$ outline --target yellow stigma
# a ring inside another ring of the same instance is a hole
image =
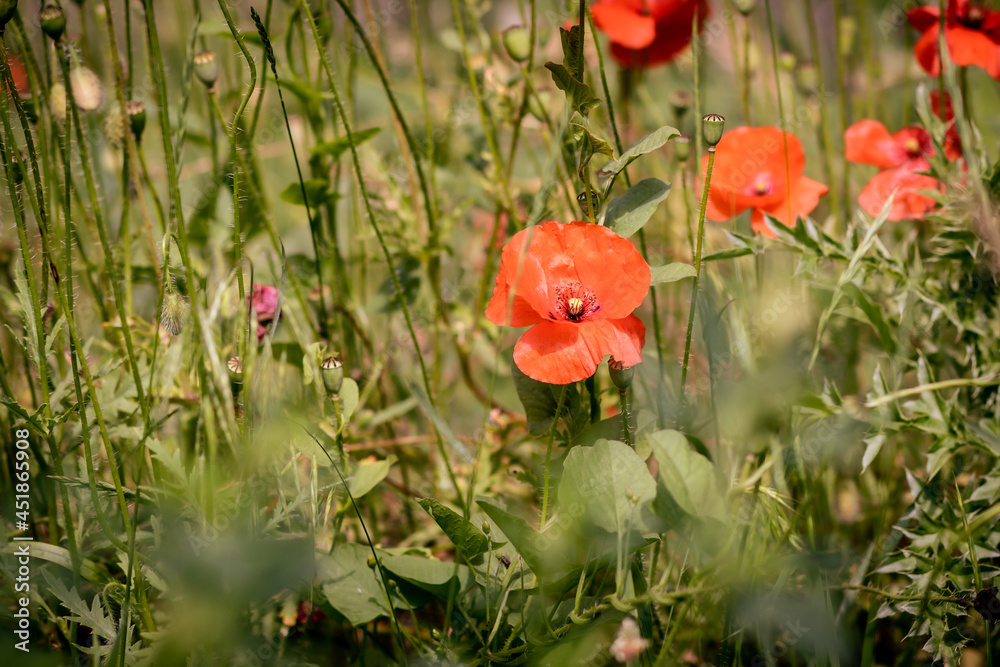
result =
[[[578,315],[582,313],[583,309],[584,302],[581,298],[573,297],[568,300],[568,313],[574,316]]]
[[[914,138],[909,138],[905,143],[904,147],[907,153],[911,155],[919,155],[921,152],[921,148],[920,144],[918,140]]]
[[[756,193],[760,195],[768,194],[770,190],[770,183],[768,179],[762,176],[757,178],[754,184],[754,188]]]

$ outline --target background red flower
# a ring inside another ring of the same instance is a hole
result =
[[[606,34],[612,43],[611,52],[618,63],[628,68],[645,68],[669,62],[688,46],[691,40],[692,26],[697,12],[699,33],[711,11],[706,0],[597,0],[590,9],[596,27]]]
[[[951,59],[959,66],[975,65],[984,69],[995,78],[1000,78],[1000,12],[992,10],[965,0],[949,0],[945,16],[945,38]],[[922,68],[935,77],[939,72],[940,62],[938,50],[938,37],[940,29],[940,9],[934,5],[924,5],[908,11],[907,16],[911,24],[922,33],[914,48],[915,55]]]

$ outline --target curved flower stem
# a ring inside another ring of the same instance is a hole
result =
[[[566,396],[568,385],[563,385],[560,393],[547,444],[544,466],[544,474],[542,494],[542,502],[539,526],[541,527],[545,524],[547,517],[549,494],[550,470],[551,457],[555,434]]]
[[[697,298],[700,285],[700,273],[703,248],[705,214],[715,155],[715,146],[708,148],[708,161],[700,208],[695,257],[694,256],[696,274],[693,279],[692,296],[686,334],[679,395],[679,406],[683,407],[685,398],[686,380],[688,371],[693,327],[697,305]]]
[[[619,390],[620,410],[622,419],[623,435],[623,440],[625,444],[631,446],[633,445],[628,404],[628,389]]]

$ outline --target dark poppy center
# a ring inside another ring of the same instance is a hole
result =
[[[772,183],[770,178],[764,175],[760,175],[755,180],[753,184],[753,190],[756,195],[761,196],[770,194],[772,190]]]
[[[601,308],[593,291],[583,286],[579,283],[574,282],[557,288],[557,297],[554,312],[549,313],[550,319],[563,320],[576,323],[582,321]]]
[[[918,157],[922,155],[921,145],[918,139],[911,137],[904,142],[904,149],[910,157]]]
[[[972,28],[977,28],[981,26],[986,17],[984,10],[980,7],[976,6],[969,6],[961,23]]]

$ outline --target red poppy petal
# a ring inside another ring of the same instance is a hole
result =
[[[641,352],[645,331],[644,325],[633,315],[619,320],[601,320],[577,324],[558,322],[543,322],[529,329],[516,344],[514,351],[514,361],[519,369],[533,379],[552,384],[566,384],[585,379],[593,375],[604,356],[610,354],[627,366],[641,362]]]
[[[527,300],[520,296],[516,295],[510,301],[510,286],[507,281],[507,274],[506,267],[501,264],[493,294],[485,312],[487,319],[497,325],[518,327],[529,326],[544,320]]]
[[[570,279],[571,262],[555,235],[560,223],[547,222],[518,231],[502,250],[500,271],[504,274],[508,286],[531,310],[542,316],[548,312],[557,295],[556,288]],[[494,306],[490,320],[496,323],[504,323],[508,314],[512,317],[512,326],[524,326],[513,324],[514,313],[507,313]],[[521,317],[515,321],[525,321],[528,316],[519,305]],[[494,297],[498,296],[495,288]]]
[[[805,167],[805,153],[798,138],[775,127],[738,127],[724,134],[717,147],[711,189],[717,189],[722,196],[732,197],[738,206],[769,206],[784,200],[788,180],[794,181],[801,176]],[[760,178],[767,187],[767,192],[762,194],[756,190]],[[727,191],[734,193],[727,196]]]
[[[937,75],[939,70],[938,53],[938,35],[939,27],[936,23],[926,30],[914,46],[914,53],[917,60],[921,67],[929,74],[933,76]]]
[[[939,20],[939,8],[930,6],[922,6],[907,11],[907,17],[911,25],[919,31],[924,32],[938,24]]]
[[[710,188],[706,206],[706,218],[719,222],[725,221],[743,212],[748,206],[737,203],[737,199],[731,191],[719,189]]]
[[[656,37],[656,22],[652,16],[640,14],[636,9],[616,2],[598,2],[591,7],[591,15],[597,28],[604,32],[610,41],[615,44],[628,49],[644,49],[650,46]]]
[[[904,167],[882,171],[873,177],[865,187],[858,199],[859,204],[866,213],[873,216],[880,215],[886,202],[891,195],[893,199],[887,218],[893,221],[908,219],[920,219],[936,205],[934,199],[918,192],[918,190],[933,190],[940,187],[939,182],[932,177],[915,173],[912,169]]]
[[[777,238],[777,234],[766,224],[766,220],[763,213],[759,209],[754,209],[751,214],[751,224],[753,232],[756,234],[762,235],[768,238]]]
[[[994,78],[1000,77],[1000,46],[982,32],[960,26],[946,27],[945,34],[951,56],[956,65],[963,66],[975,65],[984,69]]]
[[[789,227],[794,227],[798,217],[808,215],[818,204],[820,197],[826,194],[829,190],[828,186],[806,177],[801,177],[793,185],[788,199],[780,204],[768,209],[760,209]]]
[[[578,222],[562,225],[567,251],[572,254],[574,265],[580,284],[594,292],[601,309],[594,315],[600,319],[615,319],[626,317],[642,303],[649,289],[651,278],[650,268],[633,244],[605,227]]]
[[[883,124],[877,121],[869,119],[864,119],[853,124],[845,131],[845,157],[850,162],[862,164],[869,164],[885,168],[896,166],[906,161],[907,155],[898,145]]]

